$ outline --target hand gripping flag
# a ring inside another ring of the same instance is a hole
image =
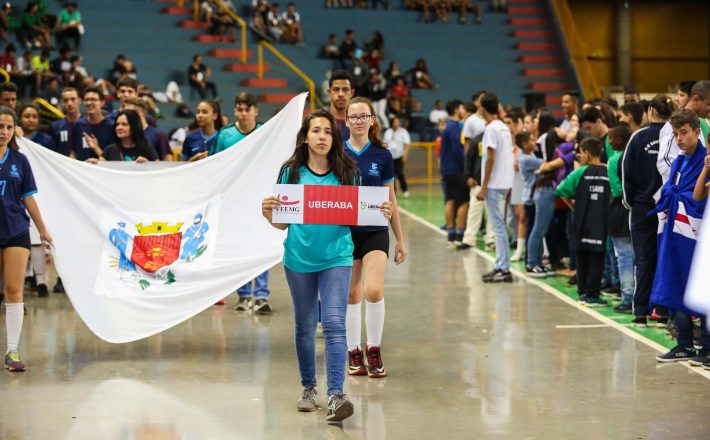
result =
[[[306,94],[294,99],[276,116],[234,147],[203,160],[175,167],[137,171],[118,170],[72,160],[24,139],[18,140],[22,151],[29,159],[40,191],[36,196],[48,229],[54,240],[55,263],[74,308],[90,329],[103,340],[116,343],[133,341],[161,332],[199,313],[282,260],[285,232],[271,227],[261,214],[261,199],[271,194],[281,166],[293,153],[297,132],[301,125]]]

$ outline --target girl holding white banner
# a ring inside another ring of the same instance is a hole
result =
[[[348,371],[350,375],[367,375],[373,379],[387,376],[382,360],[380,348],[385,318],[384,287],[385,273],[389,251],[389,232],[387,226],[357,226],[351,228],[354,247],[353,255],[354,259],[346,321],[348,350]],[[391,219],[392,228],[396,239],[394,260],[397,265],[405,260],[407,253],[404,241],[394,187],[394,161],[386,145],[379,137],[380,127],[372,104],[367,98],[357,97],[350,101],[346,111],[346,122],[350,132],[350,139],[345,142],[345,152],[358,163],[363,186],[385,186],[389,188],[389,198],[393,211]],[[364,364],[364,356],[361,347],[361,302],[364,294],[366,305],[366,322],[367,344],[365,352],[367,359],[367,370]]]
[[[353,259],[353,244],[349,227],[336,225],[276,224],[272,223],[272,211],[282,205],[278,197],[270,196],[262,201],[262,214],[276,228],[289,230],[284,245],[283,263],[293,302],[295,319],[295,342],[303,392],[297,403],[297,410],[307,412],[316,411],[316,384],[315,347],[319,292],[322,309],[322,321],[325,343],[328,396],[327,421],[338,422],[354,414],[354,406],[343,393],[345,359],[347,350],[345,330],[345,318]],[[326,185],[353,185],[357,183],[357,168],[353,161],[344,153],[334,118],[327,112],[319,110],[306,117],[297,136],[296,148],[292,156],[283,166],[278,180],[280,184]],[[386,201],[382,206],[382,212],[389,219],[391,215],[391,205]]]
[[[37,204],[33,196],[37,189],[29,162],[25,156],[19,152],[14,136],[17,121],[13,110],[0,106],[0,262],[4,283],[4,291],[6,306],[7,351],[4,360],[4,367],[10,371],[24,371],[25,367],[17,350],[21,333],[24,315],[23,292],[24,276],[30,253],[31,243],[29,231],[29,221],[31,217],[39,231],[42,242],[46,245],[51,244],[52,240],[46,229]]]

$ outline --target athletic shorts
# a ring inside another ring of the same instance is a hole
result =
[[[446,201],[452,200],[460,204],[470,202],[470,189],[466,184],[466,175],[462,173],[458,174],[444,176],[444,180],[446,188]]]
[[[389,234],[388,230],[381,230],[383,231],[365,232],[351,232],[353,244],[354,244],[353,256],[355,260],[360,260],[368,253],[374,251],[383,251],[388,257],[389,253]]]
[[[31,250],[31,243],[29,231],[27,231],[17,236],[3,242],[0,242],[0,249],[3,249],[13,247],[19,247]]]

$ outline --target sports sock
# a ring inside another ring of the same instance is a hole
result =
[[[7,353],[17,350],[21,333],[24,315],[24,303],[17,303],[15,304],[6,304],[6,321],[7,343]]]
[[[44,249],[40,246],[32,246],[31,253],[30,255],[33,269],[37,284],[46,284],[45,276],[46,268],[46,255]]]
[[[348,304],[346,312],[346,336],[348,351],[351,351],[360,348],[361,340],[361,329],[362,325],[361,312],[361,303],[356,304]]]
[[[385,304],[384,299],[380,300],[380,301],[373,303],[366,301],[366,317],[365,317],[367,336],[367,343],[368,347],[381,345],[385,316]]]

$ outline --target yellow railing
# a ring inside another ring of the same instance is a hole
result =
[[[551,0],[563,34],[576,75],[586,99],[589,99],[601,97],[601,92],[594,73],[587,57],[571,11],[566,0]]]
[[[3,68],[0,67],[0,76],[2,76],[4,78],[5,82],[10,82],[10,76],[8,72]]]
[[[241,61],[244,65],[247,61],[247,25],[245,21],[241,18],[233,11],[226,6],[221,0],[215,0],[216,3],[221,10],[225,13],[240,26],[241,30]]]
[[[263,69],[264,64],[263,49],[265,47],[284,63],[288,67],[295,73],[302,78],[308,87],[310,103],[310,111],[313,112],[316,107],[315,84],[313,81],[287,58],[277,50],[271,44],[264,40],[262,40],[258,46],[258,78],[263,80],[264,67]]]
[[[429,184],[434,183],[438,180],[434,180],[434,169],[433,171],[435,143],[433,142],[414,142],[409,144],[409,148],[421,148],[426,150],[427,158],[427,162],[426,166],[427,170],[427,177],[408,177],[407,180],[412,183],[425,183]]]
[[[60,110],[55,107],[43,98],[38,97],[34,98],[32,102],[39,107],[41,112],[46,114],[47,116],[52,117],[56,119],[60,119],[65,117],[65,114]]]

